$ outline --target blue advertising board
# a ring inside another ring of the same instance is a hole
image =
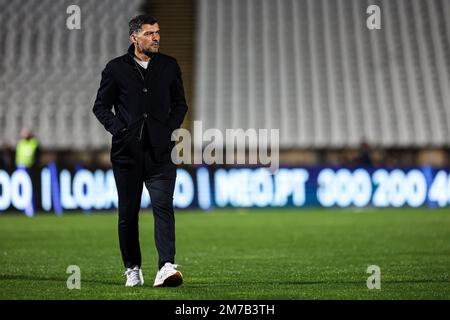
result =
[[[282,167],[272,174],[267,168],[250,167],[214,168],[205,166],[192,168],[178,168],[174,197],[174,208],[197,208],[204,209],[230,207],[242,208],[253,207],[261,208],[270,207],[337,207],[343,208],[354,207],[444,207],[450,205],[450,169],[425,167],[419,168],[370,168],[304,167]],[[33,199],[38,199],[41,211],[52,211],[58,214],[68,210],[105,210],[117,208],[117,193],[112,170],[90,170],[82,168],[72,171],[57,168],[53,163],[41,170],[38,181],[32,181],[27,171],[19,169],[11,173],[0,170],[0,212],[13,210],[26,211]],[[150,199],[147,190],[143,188],[141,207],[146,208],[150,206]],[[34,190],[39,190],[38,194],[33,194]],[[32,188],[37,184],[39,188]]]

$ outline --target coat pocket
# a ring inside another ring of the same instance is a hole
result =
[[[113,164],[124,165],[128,164],[130,165],[135,164],[129,147],[131,134],[130,129],[128,129],[123,132],[117,134],[112,137],[111,152],[111,161]]]

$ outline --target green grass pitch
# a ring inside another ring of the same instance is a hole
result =
[[[176,211],[177,262],[185,278],[185,283],[179,288],[152,288],[157,258],[153,240],[153,218],[148,209],[140,216],[140,232],[145,282],[144,287],[124,288],[125,278],[118,245],[116,214],[106,213],[91,214],[67,213],[60,217],[47,214],[39,214],[31,219],[18,214],[3,213],[0,218],[0,299],[264,299],[450,299],[450,210],[405,209],[389,210],[303,210],[280,209],[276,210],[219,210],[208,212]],[[368,265],[378,265],[381,269],[381,290],[369,290],[366,285]],[[66,268],[70,265],[78,265],[81,270],[81,290],[68,290]]]

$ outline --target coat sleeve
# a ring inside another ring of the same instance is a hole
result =
[[[93,112],[97,118],[107,131],[114,135],[122,130],[126,127],[116,116],[112,111],[112,108],[116,100],[117,94],[117,87],[113,77],[111,73],[111,68],[108,63],[102,73],[100,84],[97,94],[95,102],[93,108]]]
[[[183,83],[182,79],[181,70],[177,62],[175,60],[175,76],[170,86],[170,110],[168,122],[168,125],[171,130],[174,130],[180,127],[182,123],[187,112],[188,108],[185,97]]]

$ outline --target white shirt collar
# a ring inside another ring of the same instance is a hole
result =
[[[141,66],[145,69],[147,69],[149,61],[142,61],[138,59],[135,57],[134,56],[134,60]]]

